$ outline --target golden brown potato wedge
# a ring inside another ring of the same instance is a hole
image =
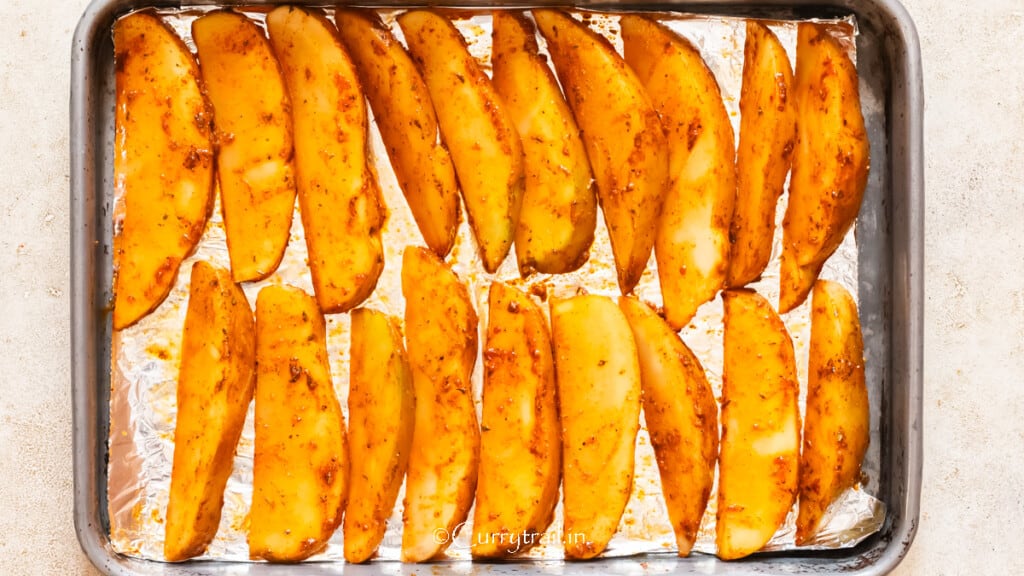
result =
[[[401,189],[427,245],[443,259],[454,245],[459,219],[459,199],[455,171],[448,151],[438,140],[438,122],[427,86],[406,50],[394,37],[375,12],[340,9],[334,14],[340,35],[356,66]]]
[[[113,329],[125,329],[159,307],[176,281],[181,262],[193,252],[203,233],[212,206],[214,170],[212,132],[212,112],[200,86],[198,67],[189,49],[158,16],[144,10],[119,19],[114,27],[116,93],[114,155],[115,194],[121,199],[115,216]]]
[[[280,62],[293,106],[295,157],[300,213],[305,231],[311,273],[317,300],[323,313],[344,312],[358,305],[373,292],[384,264],[381,231],[385,216],[385,209],[375,174],[368,163],[367,142],[367,117],[364,99],[356,72],[338,37],[336,28],[320,13],[292,6],[280,6],[269,13],[266,22],[272,47]]]
[[[218,141],[217,172],[232,276],[238,283],[266,278],[278,267],[288,243],[296,195],[293,159],[291,107],[279,66],[264,33],[255,22],[241,14],[228,11],[213,11],[195,20],[192,25],[192,35],[197,49],[204,85],[215,112],[214,123]]]
[[[422,72],[435,107],[442,136],[451,153],[469,218],[485,269],[490,272],[496,271],[510,251],[519,216],[524,188],[523,151],[518,133],[491,81],[469,52],[464,38],[446,17],[429,10],[412,10],[397,17],[411,54]]]
[[[671,184],[665,197],[655,242],[655,251],[666,319],[673,329],[679,330],[689,322],[701,305],[713,299],[725,284],[730,247],[729,233],[736,193],[734,134],[716,79],[696,48],[691,43],[660,24],[637,15],[623,15],[621,25],[625,59],[645,87],[667,133]]]
[[[700,362],[669,325],[650,308],[633,297],[622,297],[619,305],[629,321],[637,346],[641,373],[643,411],[659,469],[667,509],[676,537],[679,556],[687,556],[692,548],[710,496],[718,454],[718,406]]]
[[[524,277],[535,271],[548,274],[561,274],[578,269],[586,260],[594,235],[598,203],[591,185],[591,170],[578,127],[545,58],[539,55],[535,26],[521,13],[494,11],[493,16],[493,83],[521,137],[525,156],[526,184],[520,219],[515,234],[515,248],[520,272]]]
[[[808,374],[809,379],[800,473],[800,500],[796,540],[798,545],[809,543],[818,531],[822,515],[839,495],[859,481],[861,465],[869,443],[870,431],[868,395],[865,380],[863,343],[856,302],[843,287],[833,282],[819,280],[815,283],[812,299],[810,351]]]
[[[619,286],[623,294],[631,293],[647,265],[655,239],[663,199],[669,183],[669,161],[668,146],[658,115],[640,81],[608,41],[565,13],[553,10],[534,10],[533,14],[541,33],[545,38],[557,73],[565,92],[567,101],[579,126],[596,182],[598,196],[609,232],[617,269]]]
[[[180,561],[202,554],[215,536],[220,520],[224,490],[232,469],[235,451],[253,394],[255,379],[255,337],[253,315],[244,293],[225,271],[198,260],[192,267],[188,305],[182,338],[182,352],[177,391],[177,412],[174,439],[174,454],[166,519],[164,554],[167,561]]]
[[[332,382],[326,347],[325,321],[315,300],[298,288],[274,285],[262,289],[257,299],[256,315],[257,367],[253,491],[248,539],[250,558],[277,562],[297,562],[321,551],[342,520],[348,485],[348,462],[345,422]]]
[[[405,475],[411,449],[414,418],[414,398],[412,377],[398,321],[374,310],[361,308],[351,312],[351,366],[348,402],[349,418],[348,442],[351,462],[349,472],[349,500],[344,517],[344,555],[347,562],[360,563],[371,559],[384,536],[387,520],[390,516]]]
[[[565,299],[551,299],[551,313],[563,442],[564,508],[564,528],[563,541],[566,557],[572,559],[592,559],[603,551],[616,531],[632,489],[636,438],[639,428],[641,378],[636,346],[626,318],[612,300],[602,296],[586,295]]]
[[[402,288],[406,301],[405,321],[408,351],[415,392],[415,424],[405,490],[401,560],[408,562],[423,562],[441,555],[454,539],[468,515],[476,490],[480,443],[480,436],[473,396],[471,378],[478,350],[478,320],[465,284],[432,252],[424,248],[408,247],[403,254]]]
[[[547,322],[541,310],[525,293],[496,281],[490,286],[488,323],[484,353],[484,372],[481,451],[471,547],[473,557],[495,558],[524,552],[539,542],[552,520],[561,477],[561,443],[557,409],[555,374]]]
[[[779,311],[784,314],[804,303],[824,265],[825,261],[807,266],[800,266],[793,253],[787,251],[784,245],[780,260],[780,294]]]
[[[732,240],[728,284],[733,287],[740,287],[758,279],[770,261],[775,225],[776,205],[783,192],[785,181],[790,169],[796,136],[796,111],[793,99],[793,73],[787,54],[775,34],[766,25],[749,19],[746,24],[743,77],[740,102],[741,120],[739,145],[737,155],[737,199],[731,227]]]
[[[798,30],[795,90],[798,124],[787,210],[783,224],[783,246],[779,311],[787,313],[806,299],[823,264],[839,246],[857,217],[866,185],[869,167],[869,144],[860,105],[857,70],[846,52],[824,27],[813,23],[800,23]]]
[[[796,500],[800,443],[799,387],[792,342],[785,326],[766,299],[751,290],[733,289],[724,292],[724,360],[721,421],[722,425],[716,536],[719,557],[728,560],[741,558],[760,550],[771,538],[785,519]]]

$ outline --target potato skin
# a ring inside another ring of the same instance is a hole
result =
[[[464,38],[446,17],[429,10],[412,10],[399,16],[397,20],[402,29],[412,57],[422,72],[436,110],[441,134],[451,153],[471,227],[476,238],[484,268],[492,273],[498,269],[510,250],[518,223],[525,183],[523,151],[518,133],[491,81],[469,52]]]
[[[713,299],[725,284],[730,250],[729,233],[736,193],[734,134],[716,79],[694,45],[662,25],[640,16],[626,14],[621,20],[625,59],[645,87],[666,131],[670,156],[669,173],[671,180],[658,223],[655,250],[666,319],[672,328],[679,330],[689,322],[701,305]]]
[[[300,213],[306,236],[310,270],[318,303],[325,314],[344,312],[358,305],[373,292],[384,264],[381,231],[386,212],[375,174],[368,162],[367,141],[367,116],[364,98],[355,68],[344,49],[333,24],[320,13],[292,6],[280,6],[269,13],[266,21],[271,44],[280,62],[293,107],[295,157]]]
[[[561,274],[577,270],[588,259],[588,250],[593,241],[597,211],[597,200],[591,184],[591,169],[578,127],[545,58],[539,56],[535,26],[521,13],[496,10],[493,14],[493,83],[521,137],[525,158],[525,190],[519,222],[515,234],[515,248],[520,273],[524,278],[535,271],[547,274]]]
[[[641,374],[643,411],[658,465],[667,509],[676,537],[680,557],[688,556],[693,545],[710,496],[718,454],[718,406],[701,364],[672,328],[649,307],[633,297],[622,297],[620,307],[628,320],[637,345]]]
[[[601,296],[585,295],[566,299],[551,299],[551,312],[563,445],[564,550],[567,559],[590,559],[603,552],[616,531],[632,490],[636,438],[639,428],[641,378],[636,346],[627,319],[611,299]]]
[[[412,440],[415,403],[411,373],[398,320],[375,310],[360,308],[351,312],[350,388],[348,399],[349,423],[348,444],[350,452],[349,497],[344,520],[344,553],[346,561],[354,563],[365,562],[373,556],[382,540],[407,468]]]
[[[863,197],[869,169],[869,144],[860,105],[857,70],[840,45],[823,26],[811,23],[800,23],[798,29],[795,87],[798,128],[793,160],[789,200],[783,224],[782,272],[779,309],[783,313],[792,310],[806,299],[823,265],[839,246],[856,219]]]
[[[374,11],[339,9],[334,13],[340,36],[355,64],[400,186],[415,220],[427,245],[443,259],[449,253],[455,241],[460,216],[458,184],[449,151],[438,140],[438,120],[426,84],[409,55]]]
[[[327,353],[325,321],[315,300],[300,289],[288,286],[272,285],[262,289],[257,299],[256,315],[257,369],[253,490],[248,539],[250,558],[277,562],[298,562],[322,551],[341,521],[347,494],[348,458],[344,417],[333,387]]]
[[[219,146],[217,154],[217,171],[232,277],[238,282],[260,280],[272,274],[279,265],[288,244],[296,193],[293,162],[291,106],[278,63],[263,32],[257,24],[244,15],[224,10],[209,12],[192,23],[192,35],[197,49],[203,81],[215,112],[214,125]]]
[[[478,319],[465,284],[431,251],[418,247],[408,247],[403,256],[402,287],[406,302],[405,316],[407,345],[415,392],[415,423],[405,491],[401,556],[404,562],[423,562],[442,555],[453,540],[467,517],[473,501],[477,480],[480,446],[480,434],[473,397],[471,378],[478,351]]]
[[[722,430],[716,535],[717,555],[726,560],[738,559],[758,551],[770,540],[793,506],[797,493],[800,438],[799,388],[792,342],[784,324],[766,300],[754,291],[731,288],[723,293],[725,311],[723,388],[722,393]]]
[[[174,439],[175,446],[167,511],[164,550],[165,559],[174,562],[201,555],[215,536],[220,521],[224,489],[232,470],[235,451],[253,394],[255,381],[255,336],[253,315],[244,293],[227,271],[198,260],[192,267],[188,305],[182,337],[182,352],[177,391],[177,412]]]
[[[488,323],[484,348],[484,372],[481,450],[471,548],[474,557],[495,558],[523,553],[537,543],[552,521],[561,477],[561,440],[558,416],[555,375],[550,336],[546,319],[540,309],[524,292],[496,281],[490,286]]]
[[[847,290],[834,282],[819,280],[815,283],[812,298],[809,379],[800,474],[800,500],[796,540],[798,545],[809,544],[817,532],[823,514],[837,497],[859,481],[861,465],[870,440],[869,402],[865,379],[863,343],[856,302]]]
[[[620,290],[625,295],[632,291],[647,266],[654,243],[663,201],[669,182],[669,158],[667,142],[659,117],[639,79],[605,39],[560,10],[533,9],[534,18],[547,43],[555,69],[565,91],[566,99],[580,128],[597,187],[597,193],[608,229],[615,259]]]
[[[199,68],[187,47],[159,17],[145,10],[120,18],[114,26],[116,101],[115,105],[114,184],[121,201],[115,210],[113,329],[120,330],[129,327],[156,309],[164,300],[174,284],[182,261],[193,252],[203,233],[213,204],[214,170],[211,109],[199,83]]]
[[[728,286],[741,287],[758,279],[766,268],[771,256],[775,224],[776,205],[783,192],[786,178],[791,166],[796,137],[797,120],[793,94],[793,73],[787,54],[776,36],[766,25],[750,19],[746,24],[743,77],[740,102],[741,122],[737,161],[738,192],[731,228],[732,248],[729,267]]]

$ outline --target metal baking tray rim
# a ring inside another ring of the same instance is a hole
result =
[[[682,0],[602,2],[583,0],[574,6],[595,9],[650,9],[758,16],[847,13],[855,14],[864,31],[878,32],[887,49],[890,80],[886,89],[887,150],[891,260],[890,329],[893,339],[883,416],[902,415],[881,440],[892,444],[885,464],[902,475],[890,489],[889,507],[897,511],[882,532],[853,549],[809,555],[768,554],[743,563],[722,563],[713,557],[697,555],[686,560],[663,554],[583,563],[540,561],[473,564],[469,571],[507,574],[564,568],[564,572],[601,574],[635,572],[638,565],[650,573],[827,573],[837,569],[847,574],[876,575],[889,573],[905,556],[914,539],[918,525],[922,466],[923,280],[924,177],[922,120],[924,101],[920,49],[916,28],[907,11],[897,0]],[[74,519],[78,541],[89,560],[103,573],[113,575],[154,574],[288,574],[294,569],[287,566],[198,562],[174,565],[128,558],[115,553],[110,546],[105,511],[109,377],[108,362],[99,352],[95,343],[110,339],[106,292],[95,281],[106,259],[100,240],[109,211],[101,205],[103,175],[97,171],[95,143],[102,128],[94,117],[99,79],[94,60],[116,17],[139,6],[135,0],[93,0],[81,17],[72,41],[70,110],[71,306],[71,358],[73,417]],[[422,566],[372,563],[367,565],[343,565],[346,574],[408,573]],[[304,564],[304,573],[338,573],[340,566],[328,563]],[[509,6],[565,5],[565,2],[512,0]],[[275,4],[274,0],[224,1],[216,4]],[[179,7],[181,2],[158,0],[143,3],[150,6]],[[457,2],[466,7],[487,8],[493,6],[482,0]],[[435,571],[454,565],[451,561],[432,565]],[[465,563],[459,560],[457,572],[465,572]],[[187,4],[208,4],[211,0],[198,0]]]

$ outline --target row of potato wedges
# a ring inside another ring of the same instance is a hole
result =
[[[315,300],[300,289],[275,285],[260,290],[254,318],[244,293],[227,272],[200,261],[193,266],[178,388],[178,408],[165,543],[165,558],[175,562],[202,554],[215,535],[236,446],[255,388],[255,447],[248,541],[251,558],[293,563],[322,551],[343,519],[344,555],[349,562],[369,561],[380,544],[404,478],[405,486],[401,558],[412,563],[441,557],[475,506],[470,550],[475,558],[502,558],[527,551],[549,528],[562,486],[565,558],[586,559],[602,554],[617,529],[633,488],[636,440],[642,407],[660,473],[664,499],[681,557],[690,552],[707,505],[718,464],[717,553],[723,559],[738,559],[760,550],[776,532],[799,497],[797,544],[812,542],[826,508],[857,482],[870,435],[861,330],[854,298],[836,283],[816,281],[813,298],[807,399],[802,448],[797,373],[791,336],[772,306],[753,290],[731,289],[724,292],[724,360],[721,414],[700,362],[657,311],[633,297],[578,296],[550,299],[550,325],[541,307],[523,291],[498,281],[491,284],[483,347],[482,422],[478,423],[471,380],[478,353],[478,319],[464,282],[428,248],[409,247],[403,257],[404,334],[399,320],[363,307],[352,312],[348,429],[331,381],[324,318]]]
[[[259,280],[273,273],[286,247],[297,193],[316,298],[324,314],[352,310],[372,293],[383,268],[382,228],[387,214],[367,146],[367,98],[399,182],[426,244],[443,259],[451,251],[460,219],[460,190],[484,269],[494,273],[514,245],[521,274],[569,272],[585,263],[593,238],[599,202],[609,232],[621,293],[630,294],[655,251],[667,320],[677,331],[725,286],[741,287],[759,278],[770,258],[776,207],[792,165],[789,202],[784,220],[780,311],[787,312],[805,300],[826,259],[837,249],[859,211],[867,176],[869,153],[854,64],[824,26],[799,23],[795,76],[783,46],[769,28],[753,20],[747,23],[738,150],[717,81],[694,45],[657,22],[632,13],[620,16],[624,56],[584,23],[561,11],[493,12],[493,77],[489,77],[469,52],[464,38],[448,18],[432,10],[410,10],[397,17],[407,49],[374,12],[338,9],[333,24],[318,11],[283,6],[266,15],[266,31],[240,12],[216,11],[195,20],[192,31],[199,61],[154,13],[139,12],[118,20],[114,33],[117,66],[116,183],[124,200],[124,218],[115,237],[115,329],[128,327],[160,305],[173,284],[179,267],[201,238],[218,178],[233,278],[237,281]],[[535,26],[546,41],[556,73],[539,53]]]

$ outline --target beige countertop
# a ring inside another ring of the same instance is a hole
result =
[[[896,574],[1024,574],[1024,501],[1020,495],[1024,480],[1024,209],[1024,64],[1019,52],[1024,43],[1024,0],[907,0],[921,37],[926,86],[926,214],[925,459],[921,523],[915,544]],[[71,417],[69,364],[68,147],[69,56],[72,32],[87,0],[1,0],[0,9],[0,271],[0,522],[0,574],[95,574],[76,541],[72,518]]]

